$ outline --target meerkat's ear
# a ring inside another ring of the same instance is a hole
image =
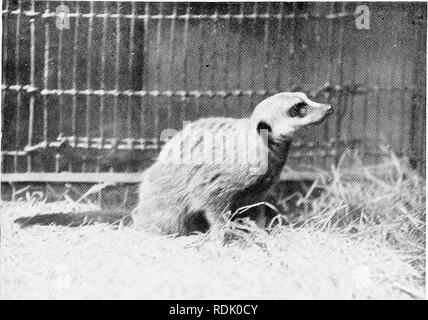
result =
[[[257,125],[257,131],[260,135],[260,131],[263,130],[267,130],[269,135],[270,136],[272,132],[272,130],[271,126],[267,123],[263,121],[260,121]]]

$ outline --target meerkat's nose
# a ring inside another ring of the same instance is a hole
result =
[[[327,104],[325,106],[327,110],[326,111],[326,115],[328,116],[332,114],[334,112],[332,106]]]

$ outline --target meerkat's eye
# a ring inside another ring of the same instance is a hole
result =
[[[307,104],[303,102],[300,102],[290,108],[289,112],[288,112],[290,117],[294,117],[298,116],[302,118],[306,116],[307,112]]]

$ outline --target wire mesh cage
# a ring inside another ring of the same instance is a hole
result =
[[[2,148],[2,173],[5,181],[59,179],[58,173],[70,172],[62,176],[64,180],[103,180],[103,172],[114,173],[118,181],[131,182],[138,178],[132,173],[144,169],[154,160],[162,145],[161,133],[165,128],[181,129],[184,122],[210,116],[247,117],[257,103],[271,94],[284,91],[302,91],[321,101],[327,101],[335,106],[336,112],[331,121],[300,134],[290,155],[289,166],[301,170],[305,167],[324,168],[334,163],[345,148],[359,148],[371,162],[382,156],[378,145],[387,145],[399,155],[409,156],[415,165],[425,169],[425,72],[426,4],[370,4],[370,29],[358,29],[355,23],[358,12],[354,3],[172,3],[13,1],[3,1]]]

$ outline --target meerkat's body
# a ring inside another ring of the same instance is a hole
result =
[[[209,227],[218,226],[225,222],[224,212],[235,210],[244,205],[250,205],[264,200],[267,192],[278,180],[286,160],[291,141],[292,133],[299,127],[324,119],[330,106],[315,103],[306,98],[305,94],[295,93],[282,93],[265,100],[256,108],[252,116],[246,119],[216,118],[201,119],[187,126],[166,143],[156,162],[143,173],[143,179],[139,191],[139,203],[133,214],[135,224],[151,227],[162,233],[169,234],[173,233],[186,234],[192,231],[205,231]],[[284,121],[292,105],[303,103],[311,108],[313,115],[304,121]]]
[[[278,180],[280,171],[284,166],[290,141],[285,142],[277,151],[275,157],[269,154],[268,146],[262,142],[257,131],[252,132],[248,130],[248,121],[244,119],[216,118],[201,119],[191,124],[192,134],[186,135],[185,130],[179,133],[164,146],[157,162],[144,173],[139,192],[140,201],[133,217],[135,222],[154,226],[158,230],[163,233],[186,233],[192,231],[192,223],[194,219],[199,219],[201,215],[206,219],[210,226],[221,223],[224,218],[222,214],[229,210],[233,211],[242,206],[262,201],[270,186]],[[261,163],[247,159],[239,159],[239,154],[231,155],[230,150],[237,151],[242,133],[248,133],[245,140],[247,145],[238,152],[245,152],[259,155],[264,153],[270,159],[261,159]],[[215,142],[211,143],[206,141],[223,133],[232,136],[229,147],[222,155],[216,158],[216,154],[223,145]],[[212,156],[211,163],[194,159],[206,151],[202,147],[210,147],[208,154]],[[185,150],[188,145],[190,149],[191,161],[186,160]],[[179,162],[173,155],[180,154]],[[235,155],[235,160],[229,157]],[[199,227],[194,225],[195,230]]]
[[[303,93],[285,93],[277,94],[262,101],[255,109],[251,117],[243,119],[221,118],[202,119],[188,125],[165,144],[156,162],[142,174],[142,181],[139,191],[139,202],[132,215],[132,219],[137,226],[152,228],[164,234],[187,234],[193,231],[206,231],[210,228],[222,225],[225,221],[225,212],[234,213],[238,208],[264,201],[270,189],[278,180],[285,163],[293,134],[300,128],[323,121],[331,111],[331,106],[310,101]],[[100,212],[84,212],[74,217],[61,218],[61,214],[42,215],[26,218],[19,218],[14,221],[24,226],[58,224],[70,225],[70,220],[76,220],[76,226],[90,218],[91,222],[99,217],[112,216],[111,212],[104,213]],[[263,218],[256,215],[255,220],[263,224]],[[114,217],[123,218],[123,212],[118,212]]]

